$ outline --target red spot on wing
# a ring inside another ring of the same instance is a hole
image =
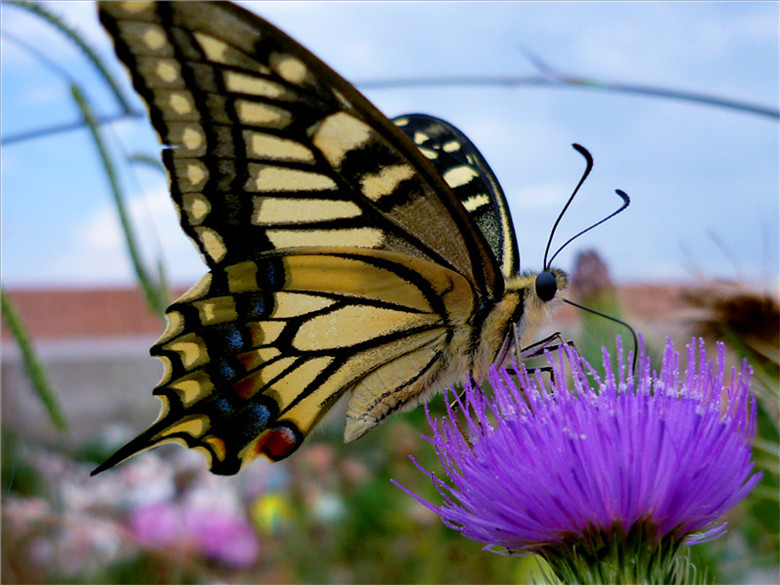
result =
[[[296,450],[301,443],[303,438],[297,430],[289,427],[277,427],[269,430],[260,437],[256,445],[257,451],[263,454],[273,461],[277,461],[286,458]]]
[[[248,399],[257,392],[262,382],[259,375],[250,375],[232,384],[232,388],[237,395],[245,400]]]
[[[235,356],[236,360],[244,367],[245,371],[250,371],[260,366],[262,363],[258,354],[256,351],[248,351]]]

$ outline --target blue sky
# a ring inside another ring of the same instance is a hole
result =
[[[632,205],[625,213],[588,234],[559,256],[558,265],[569,270],[577,250],[594,247],[606,258],[616,280],[639,282],[689,282],[710,278],[739,278],[758,285],[778,285],[778,122],[769,118],[684,102],[581,89],[526,87],[361,88],[361,82],[385,79],[455,76],[521,76],[535,73],[522,51],[528,50],[562,72],[596,79],[701,92],[773,107],[778,107],[778,4],[765,2],[622,3],[308,3],[246,3],[331,65],[389,116],[421,111],[453,122],[475,142],[493,168],[509,199],[525,269],[539,269],[551,225],[582,172],[583,160],[569,147],[573,141],[585,145],[595,156],[595,170],[559,229],[559,242],[611,211],[619,203],[612,190],[620,187],[631,195]],[[133,285],[133,274],[125,253],[108,187],[86,129],[2,147],[2,281],[8,287]],[[24,39],[85,86],[100,116],[119,111],[83,57],[60,34],[18,8],[2,3],[2,138],[79,119],[65,79],[11,41],[8,35]],[[205,270],[193,247],[178,229],[161,174],[123,165],[122,179],[147,257],[162,256],[173,282],[191,285]],[[129,91],[129,82],[98,23],[93,2],[54,2],[46,5],[87,36]],[[146,120],[115,123],[107,132],[115,157],[138,152],[155,155],[160,149]]]

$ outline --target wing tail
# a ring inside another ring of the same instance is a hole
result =
[[[165,421],[161,421],[154,424],[144,432],[120,448],[113,454],[90,473],[92,477],[113,467],[137,454],[157,445],[162,440],[154,440],[153,437],[160,432],[159,425]]]
[[[277,410],[271,400],[252,400],[238,407],[228,404],[224,398],[216,396],[214,400],[205,399],[198,412],[189,411],[184,417],[179,409],[170,410],[160,419],[140,435],[119,449],[104,462],[91,472],[93,476],[106,470],[141,452],[166,442],[178,443],[201,452],[205,455],[212,473],[223,475],[233,475],[260,454],[275,462],[294,453],[305,437],[295,425],[287,421],[277,419]]]

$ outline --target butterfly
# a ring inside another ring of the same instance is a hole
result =
[[[170,191],[184,232],[195,242],[209,269],[205,276],[166,310],[167,329],[150,351],[166,368],[154,393],[162,402],[162,411],[151,427],[120,449],[92,473],[100,472],[143,450],[165,442],[177,442],[204,453],[214,474],[234,474],[261,454],[274,462],[291,455],[339,397],[349,395],[344,441],[357,440],[394,412],[411,408],[434,393],[467,377],[483,380],[491,367],[525,345],[567,292],[567,274],[547,266],[538,274],[520,272],[517,244],[506,199],[486,161],[467,137],[447,122],[420,113],[389,120],[346,81],[290,37],[257,16],[226,2],[99,2],[99,15],[144,102],[163,145],[162,159],[170,177]]]

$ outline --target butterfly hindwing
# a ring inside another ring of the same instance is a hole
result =
[[[463,302],[472,298],[468,281],[457,273],[424,260],[387,251],[357,251],[352,253],[325,248],[309,253],[268,253],[261,259],[216,269],[168,308],[168,328],[151,352],[165,363],[165,373],[154,393],[164,402],[161,416],[151,428],[116,454],[103,468],[162,441],[179,441],[206,454],[213,472],[230,475],[260,454],[277,461],[292,453],[330,405],[346,391],[351,391],[346,436],[348,441],[362,435],[398,408],[417,401],[447,366],[441,358],[450,346],[468,343],[466,322],[475,308]],[[324,272],[332,279],[326,288],[321,281]]]

